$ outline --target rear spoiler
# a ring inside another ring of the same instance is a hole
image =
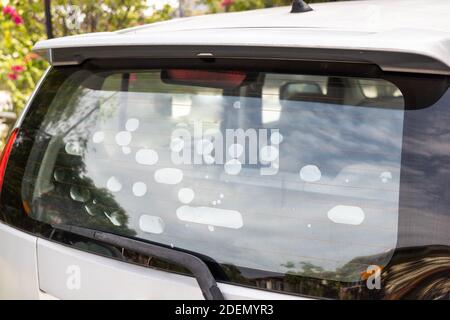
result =
[[[91,59],[112,59],[125,58],[129,59],[142,58],[205,58],[248,59],[268,59],[279,60],[339,62],[361,64],[373,64],[379,66],[384,72],[397,72],[442,75],[450,75],[450,67],[441,61],[430,56],[412,52],[371,50],[318,48],[257,46],[243,45],[239,46],[229,45],[135,45],[124,46],[122,45],[104,46],[67,47],[57,48],[41,48],[38,44],[34,51],[48,60],[52,66],[77,65]]]

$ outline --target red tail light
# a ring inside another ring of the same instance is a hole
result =
[[[196,70],[174,69],[165,70],[163,77],[163,81],[170,83],[185,85],[204,86],[221,88],[225,89],[230,88],[235,88],[241,85],[247,77],[246,72],[230,71],[216,71]]]
[[[14,143],[17,135],[18,129],[19,128],[15,128],[11,133],[6,143],[1,156],[0,161],[0,192],[1,192],[3,184],[4,175],[6,170],[7,163]]]

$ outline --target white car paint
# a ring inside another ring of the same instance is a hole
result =
[[[0,224],[0,299],[39,299],[39,290],[37,270],[37,259],[36,252],[37,238],[1,223]]]
[[[88,253],[45,240],[39,238],[38,243],[39,277],[40,289],[48,295],[64,299],[128,299],[174,299],[201,300],[203,297],[195,279],[191,277],[143,267]],[[218,283],[219,287],[226,299],[307,299],[296,296],[280,294],[228,284]]]
[[[172,299],[201,300],[203,297],[195,279],[191,277],[138,266],[74,249],[33,236],[1,223],[0,224],[0,299],[35,299],[39,300],[72,299]],[[226,299],[265,299],[269,300],[290,299],[308,299],[296,296],[274,293],[245,287],[219,283],[220,288]],[[76,282],[77,270],[79,270],[79,287],[70,284],[71,280]]]
[[[34,46],[34,50],[39,52],[48,49],[99,46],[162,45],[204,45],[290,47],[297,48],[317,48],[383,51],[419,54],[440,61],[449,68],[444,72],[450,75],[450,6],[447,0],[400,0],[394,1],[386,0],[370,1],[352,1],[318,4],[312,4],[314,11],[298,14],[291,14],[288,7],[283,7],[234,13],[210,15],[178,19],[114,32],[74,36],[41,41]],[[392,65],[384,70],[396,70]],[[399,68],[404,61],[398,61]]]

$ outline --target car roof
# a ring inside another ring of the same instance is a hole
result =
[[[225,13],[174,19],[167,21],[111,32],[94,33],[53,39],[38,42],[33,49],[39,52],[48,49],[124,46],[171,46],[175,45],[192,46],[236,46],[279,47],[354,50],[374,50],[379,52],[404,53],[415,55],[413,63],[405,62],[405,57],[392,58],[384,69],[392,71],[450,74],[450,2],[446,0],[370,0],[368,1],[352,1],[311,4],[313,11],[301,13],[290,13],[290,7],[281,7],[232,13]],[[423,68],[418,64],[422,61]]]

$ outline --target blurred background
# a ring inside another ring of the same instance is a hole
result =
[[[22,110],[25,104],[37,82],[47,67],[47,63],[31,51],[33,44],[40,40],[50,37],[58,37],[91,32],[111,31],[180,17],[255,9],[286,5],[290,5],[293,0],[105,0],[101,1],[93,0],[66,1],[62,0],[0,0],[0,150],[2,149],[10,127]],[[52,28],[46,27],[46,16],[51,18]],[[326,0],[309,0],[308,3],[321,2],[326,2]]]

